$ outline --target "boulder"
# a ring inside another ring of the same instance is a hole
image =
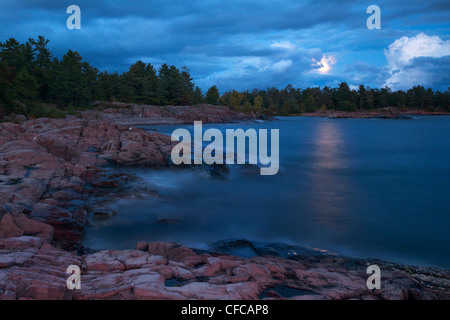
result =
[[[0,223],[0,238],[17,237],[19,237],[23,235],[23,230],[20,229],[15,223],[13,218],[11,214],[7,213],[6,215],[5,213]]]

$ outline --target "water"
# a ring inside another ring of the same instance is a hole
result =
[[[214,127],[223,130],[227,128],[255,128],[280,129],[280,172],[275,176],[259,176],[259,169],[253,173],[239,170],[233,165],[230,172],[224,179],[214,178],[187,170],[164,170],[136,169],[135,173],[142,177],[150,189],[157,190],[164,198],[147,197],[141,200],[119,200],[115,205],[119,215],[104,222],[95,222],[88,228],[84,244],[94,249],[117,249],[134,248],[138,241],[168,241],[181,243],[192,247],[205,248],[212,242],[225,239],[243,239],[271,242],[280,242],[327,249],[346,255],[363,258],[369,257],[410,264],[450,267],[450,117],[417,117],[413,120],[341,119],[282,117],[280,121],[218,125],[205,125],[204,129]],[[157,129],[170,134],[177,127],[165,126]],[[157,219],[171,219],[170,223],[159,223]]]

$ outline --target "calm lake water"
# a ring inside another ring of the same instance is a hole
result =
[[[278,121],[216,125],[204,125],[205,129],[213,127],[223,130],[227,128],[280,129],[280,172],[274,176],[260,176],[258,172],[240,170],[239,166],[231,166],[230,171],[224,178],[214,178],[194,170],[169,170],[139,169],[133,170],[150,189],[158,191],[164,198],[149,197],[139,200],[119,200],[113,205],[118,213],[114,218],[104,221],[93,221],[87,230],[84,245],[96,249],[117,249],[134,248],[138,241],[170,241],[204,249],[214,241],[228,239],[244,239],[267,242],[282,242],[331,250],[345,255],[364,258],[369,257],[404,263],[445,267],[450,268],[450,117],[416,117],[412,120],[344,119],[281,117]],[[156,130],[170,134],[177,127],[162,126]],[[157,219],[170,219],[174,223],[159,223]]]

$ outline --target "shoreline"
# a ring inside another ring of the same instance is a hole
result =
[[[369,111],[369,110],[354,111],[348,112],[350,111],[323,110],[319,110],[315,112],[299,114],[298,116],[309,117],[326,117],[334,119],[342,119],[346,118],[359,119],[371,119],[375,118],[382,119],[406,119],[411,116],[449,116],[450,112],[438,111],[427,111],[414,109],[406,110],[402,110],[395,108],[385,108],[385,109]]]
[[[121,196],[120,188],[134,179],[133,175],[125,172],[120,168],[140,166],[155,168],[169,167],[169,157],[173,144],[168,136],[117,123],[117,119],[134,119],[133,112],[144,112],[144,117],[161,120],[161,116],[153,117],[154,107],[138,106],[128,115],[119,117],[117,112],[86,112],[81,119],[52,120],[43,118],[27,121],[22,124],[0,123],[0,206],[0,299],[113,299],[353,299],[450,299],[450,270],[427,267],[406,266],[370,259],[356,259],[339,256],[305,254],[307,250],[292,257],[265,255],[247,258],[218,253],[201,253],[180,245],[163,242],[139,242],[134,250],[111,250],[99,252],[88,252],[80,245],[89,214],[109,215],[100,208],[88,208],[86,201],[94,197],[119,191]],[[170,118],[189,122],[199,118],[206,123],[225,123],[232,120],[249,119],[244,115],[223,108],[219,117],[214,109],[211,116],[201,108],[175,107],[161,107],[158,112],[170,113]],[[377,261],[386,268],[387,288],[372,293],[365,285],[367,262]],[[67,290],[65,269],[74,263],[82,268],[84,289],[77,293]],[[275,288],[290,288],[299,295],[285,296]]]
[[[219,253],[214,253],[194,250],[174,243],[162,242],[139,242],[134,250],[110,250],[81,255],[62,250],[45,243],[40,238],[24,236],[25,237],[0,239],[0,277],[3,283],[0,287],[0,299],[43,299],[86,300],[94,299],[179,300],[273,300],[407,300],[450,299],[450,272],[438,268],[407,266],[371,259],[356,259],[319,253],[297,252],[288,258],[266,255],[247,258]],[[66,268],[70,265],[76,265],[81,267],[81,290],[66,290]],[[370,290],[366,287],[368,265],[380,266],[382,279],[382,289]]]

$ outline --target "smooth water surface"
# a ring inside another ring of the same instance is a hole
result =
[[[181,243],[192,247],[205,248],[212,242],[225,239],[244,239],[268,242],[283,242],[332,250],[345,255],[378,258],[397,262],[450,267],[450,117],[416,117],[412,120],[344,119],[293,117],[283,117],[276,121],[203,126],[209,128],[280,129],[280,170],[276,176],[260,176],[258,170],[240,170],[239,166],[231,166],[230,171],[224,178],[216,178],[191,170],[175,170],[135,169],[135,173],[144,179],[150,189],[158,191],[163,197],[149,197],[139,200],[118,200],[115,205],[118,215],[106,221],[93,221],[86,234],[84,245],[96,249],[115,249],[134,248],[138,241],[168,241]],[[170,134],[177,126],[163,126],[156,129],[161,132]]]

